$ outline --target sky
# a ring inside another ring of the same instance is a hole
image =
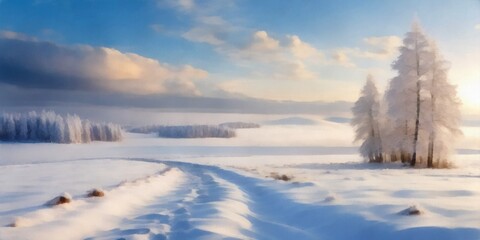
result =
[[[356,100],[368,74],[372,73],[381,91],[395,74],[390,66],[397,56],[403,36],[410,29],[413,19],[418,18],[427,35],[436,40],[441,53],[451,64],[450,81],[457,85],[465,114],[480,114],[480,0],[367,1],[345,0],[339,1],[219,0],[86,0],[82,1],[64,0],[0,0],[0,101],[2,106],[67,104],[113,105],[117,102],[128,105],[134,99],[133,107],[156,107],[152,102],[163,106],[169,103],[184,103],[183,108],[195,108],[195,102],[203,109],[230,108],[224,102],[233,102],[239,112],[250,106],[272,107],[272,103],[287,104],[289,109],[297,109],[297,102],[307,102],[312,112],[320,109],[318,104],[352,102]]]

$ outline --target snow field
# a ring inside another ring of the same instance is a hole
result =
[[[29,209],[22,214],[14,218],[15,227],[0,228],[0,237],[7,239],[65,239],[66,236],[71,239],[82,239],[100,230],[114,228],[123,218],[127,217],[138,209],[152,201],[155,196],[161,195],[170,191],[183,181],[184,176],[181,170],[166,168],[165,165],[155,164],[156,170],[160,168],[160,172],[155,174],[129,181],[125,181],[118,185],[113,187],[106,191],[104,197],[98,198],[86,198],[85,194],[74,196],[73,201],[70,203],[53,207],[38,205],[33,209]],[[57,176],[57,180],[63,181]],[[79,167],[77,163],[73,165]],[[24,212],[21,208],[19,212]],[[134,167],[137,163],[132,164]]]
[[[124,142],[81,144],[0,144],[0,239],[43,239],[65,239],[65,235],[72,239],[262,239],[449,239],[480,239],[480,205],[480,158],[478,154],[453,156],[456,169],[408,169],[399,164],[366,164],[351,148],[350,141],[336,147],[326,143],[341,140],[344,136],[321,135],[322,129],[336,128],[342,124],[328,123],[328,126],[271,126],[254,129],[239,130],[238,139],[160,139],[153,135],[128,134]],[[62,192],[69,192],[75,198],[72,203],[51,208],[42,205]],[[106,189],[104,198],[84,198],[86,191],[95,187]],[[423,214],[416,216],[406,216],[399,213],[414,204]],[[293,180],[288,182],[273,180],[270,176],[272,172],[292,176]],[[281,139],[268,134],[283,131],[288,138]],[[312,129],[319,131],[310,138],[300,136]],[[18,217],[19,228],[6,227]]]

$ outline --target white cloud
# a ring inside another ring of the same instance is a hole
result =
[[[195,0],[157,0],[158,5],[161,6],[166,6],[171,7],[179,11],[184,12],[190,12],[194,10],[195,10],[196,6]]]
[[[225,10],[218,6],[229,8],[233,7],[232,1],[222,1],[224,0],[198,4],[194,11],[188,12],[188,17],[192,18],[194,25],[180,36],[192,42],[198,42],[212,45],[217,52],[230,58],[236,66],[240,66],[249,69],[249,73],[251,77],[260,78],[265,78],[297,80],[313,79],[317,77],[315,72],[310,70],[310,66],[312,62],[318,63],[322,58],[321,52],[295,35],[288,35],[282,39],[278,39],[269,35],[270,34],[263,30],[252,32],[249,40],[241,42],[238,38],[236,44],[232,43],[231,35],[237,36],[239,28],[219,16],[219,11]],[[183,9],[179,4],[172,6]]]
[[[196,26],[192,28],[186,32],[181,36],[190,41],[195,42],[207,43],[213,45],[220,45],[224,43],[224,39],[228,32],[230,31],[231,27],[225,20],[218,16],[207,16],[203,17],[199,17],[196,23]]]
[[[151,24],[150,27],[152,30],[158,33],[161,33],[165,31],[165,29],[163,25],[159,24]]]
[[[313,57],[317,57],[321,58],[323,56],[322,55],[319,50],[318,50],[309,44],[304,42],[296,35],[287,35],[288,42],[287,44],[291,51],[294,56],[300,59],[305,59]]]
[[[253,34],[253,39],[248,48],[248,51],[265,52],[274,52],[279,50],[279,41],[270,37],[267,33],[266,31],[258,31]]]
[[[82,55],[89,61],[77,61],[72,58],[70,63],[62,66],[63,71],[70,71],[75,67],[81,70],[88,74],[90,79],[95,79],[99,85],[106,89],[120,92],[140,94],[165,93],[169,94],[198,95],[199,93],[193,81],[197,79],[202,79],[207,77],[208,73],[203,70],[194,68],[190,65],[180,66],[173,66],[154,59],[148,58],[132,53],[124,53],[112,48],[100,48],[85,47],[81,48],[75,48],[75,51]],[[77,75],[83,74],[77,71]]]
[[[382,36],[380,37],[368,37],[363,39],[364,47],[362,48],[342,48],[334,49],[331,54],[332,59],[331,64],[336,64],[347,67],[356,67],[355,59],[368,59],[378,61],[392,61],[394,57],[398,54],[398,50],[402,43],[402,39],[397,36]]]
[[[187,30],[181,30],[180,36],[192,42],[196,42],[205,43],[213,45],[219,45],[223,43],[225,38],[234,27],[229,23],[219,16],[218,12],[222,6],[229,7],[230,5],[225,1],[201,1],[197,3],[195,0],[159,0],[158,2],[160,6],[165,5],[181,13],[183,18],[187,18],[191,23],[191,27]]]
[[[177,0],[178,4],[181,8],[189,11],[193,9],[195,6],[195,1],[193,0]]]
[[[316,73],[312,71],[308,68],[304,62],[297,60],[295,61],[291,61],[285,62],[279,65],[278,71],[273,74],[274,78],[278,79],[297,80],[312,80],[316,78],[317,77]]]
[[[277,62],[281,59],[280,52],[281,54],[281,50],[279,41],[269,36],[267,32],[263,31],[258,31],[253,33],[250,39],[247,43],[241,45],[245,45],[242,47],[227,44],[218,49],[218,51],[227,55],[231,58],[238,61],[246,61]]]
[[[480,31],[480,23],[478,24],[476,24],[474,28],[475,28],[475,29]]]
[[[200,95],[199,91],[195,88],[194,80],[206,78],[209,74],[205,71],[188,65],[180,66],[174,66],[135,54],[131,53],[123,53],[115,49],[109,48],[100,48],[90,52],[94,64],[89,65],[89,72],[93,73],[92,78],[103,79],[110,89],[121,92],[141,94],[163,93],[170,94],[193,95]]]
[[[398,49],[402,43],[402,39],[397,36],[385,36],[381,37],[372,37],[364,38],[363,41],[367,46],[367,50],[359,53],[360,56],[364,56],[366,58],[370,58],[374,59],[383,60],[391,58],[393,55],[397,54]]]
[[[10,31],[0,31],[0,38],[7,39],[17,40],[28,41],[36,41],[38,40],[34,37],[26,35],[22,33]]]
[[[320,60],[320,58],[314,59],[308,59],[314,56],[321,56],[320,52],[303,41],[297,36],[286,36],[284,42],[271,36],[265,31],[255,31],[252,35],[250,40],[243,47],[239,47],[232,45],[226,45],[216,49],[221,53],[230,57],[237,65],[250,68],[251,72],[255,78],[268,78],[286,80],[308,80],[317,78],[317,74],[310,70],[311,63]]]
[[[218,36],[216,36],[215,30],[207,28],[201,27],[195,27],[186,32],[182,35],[184,38],[193,42],[198,42],[207,43],[213,45],[219,45],[223,43],[223,39],[222,41]]]
[[[239,94],[244,94],[250,92],[250,90],[245,83],[247,81],[243,80],[227,80],[217,84],[217,88],[218,88],[223,91],[228,93]]]
[[[348,51],[349,53],[349,49],[341,49],[334,51],[331,56],[333,60],[333,63],[341,66],[348,67],[353,67],[357,66],[355,65],[347,54]]]

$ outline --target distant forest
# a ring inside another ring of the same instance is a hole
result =
[[[61,116],[52,111],[43,111],[39,113],[33,111],[31,112],[22,114],[16,113],[3,113],[0,118],[0,141],[15,142],[41,142],[64,143],[87,143],[93,141],[120,141],[123,137],[121,126],[110,123],[95,123],[88,120],[82,120],[76,115],[71,115]]]
[[[261,126],[255,123],[235,122],[228,122],[217,125],[192,125],[174,126],[156,125],[152,125],[134,128],[128,130],[129,132],[138,133],[157,133],[159,137],[168,138],[231,138],[236,136],[236,129],[257,128]]]

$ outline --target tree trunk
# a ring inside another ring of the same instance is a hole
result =
[[[401,150],[400,158],[402,163],[405,163],[409,161],[407,157],[407,155],[405,151],[403,150]]]
[[[418,78],[417,83],[417,94],[416,113],[415,127],[414,138],[413,149],[413,153],[411,161],[411,166],[415,166],[416,162],[416,158],[417,152],[416,153],[417,148],[418,136],[419,130],[419,126],[420,108],[420,82]]]
[[[369,110],[369,118],[372,127],[371,130],[371,137],[374,141],[375,149],[376,150],[371,152],[370,162],[374,162],[381,163],[383,162],[382,151],[382,149],[380,135],[378,124],[378,123],[374,118],[373,114],[373,110],[371,107]],[[379,136],[377,138],[376,134],[377,135]],[[375,140],[379,139],[378,140],[378,141]],[[378,146],[376,145],[379,144]]]
[[[430,132],[428,149],[427,166],[429,168],[433,168],[433,154],[434,150],[435,132],[435,120],[434,116],[435,112],[435,103],[436,99],[434,94],[433,91],[435,90],[435,86],[436,68],[433,68],[433,73],[430,92],[431,98],[431,132]]]
[[[379,148],[378,153],[379,162],[383,163],[384,162],[383,151],[382,141],[380,129],[378,121],[376,121],[377,132],[378,136],[378,145],[379,143],[378,150]]]
[[[435,109],[434,101],[435,103],[435,98],[433,94],[431,94],[432,108],[431,122],[432,120],[431,127],[432,127],[431,132],[429,138],[428,152],[427,163],[427,167],[429,168],[433,168],[433,162],[434,144],[435,138],[434,119],[434,114],[433,116]]]
[[[405,148],[403,145],[400,150],[400,159],[402,163],[405,163],[410,162],[411,159],[407,156],[407,151],[406,153]],[[406,139],[408,139],[408,120],[405,120],[404,132],[405,138]]]
[[[394,152],[393,151],[390,155],[390,161],[392,162],[396,162],[397,160],[397,154]]]
[[[379,154],[378,152],[377,159],[378,157],[378,162],[383,163],[384,161],[383,155],[381,151]]]
[[[417,96],[416,103],[416,114],[415,127],[414,138],[413,149],[413,153],[411,161],[411,166],[415,166],[416,162],[416,158],[417,152],[416,153],[417,147],[418,136],[419,128],[420,106],[420,57],[418,52],[418,48],[417,39],[415,41],[416,61],[417,82],[416,83],[416,98]]]
[[[427,163],[427,167],[429,168],[433,168],[433,154],[434,144],[434,140],[433,133],[431,133],[429,139],[428,152]]]

